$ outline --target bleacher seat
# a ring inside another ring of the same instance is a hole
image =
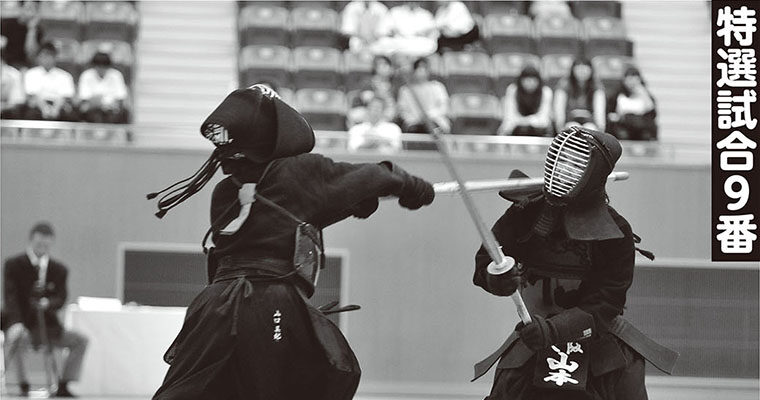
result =
[[[84,38],[87,40],[102,39],[109,40],[116,40],[129,42],[133,41],[136,36],[136,32],[139,16],[134,6],[130,3],[122,1],[99,1],[95,2],[87,2],[86,11],[86,23],[84,29]]]
[[[82,43],[79,56],[80,72],[85,69],[89,68],[92,57],[99,49],[110,54],[114,69],[118,69],[123,75],[126,83],[129,85],[132,79],[134,71],[134,55],[132,47],[130,43],[122,41],[110,40],[89,40]]]
[[[596,56],[591,61],[596,75],[603,83],[608,98],[618,92],[625,72],[628,66],[634,65],[634,61],[631,57],[615,55],[608,55],[604,56]]]
[[[56,61],[56,65],[60,68],[69,72],[76,80],[82,71],[79,64],[80,48],[80,44],[76,39],[68,38],[59,38],[52,38],[51,40],[57,50]]]
[[[346,129],[345,120],[345,115],[347,107],[344,93],[338,90],[332,89],[321,89],[308,88],[297,90],[295,94],[295,104],[296,108],[306,119],[315,130],[333,130],[342,131]]]
[[[240,87],[245,87],[264,80],[270,81],[279,87],[290,87],[290,73],[289,68],[291,61],[291,51],[287,48],[282,46],[268,45],[250,45],[245,47],[240,51],[239,61]]]
[[[335,47],[337,46],[339,19],[337,12],[328,8],[320,8],[313,6],[307,7],[299,7],[292,10],[290,24],[292,31],[292,40],[294,46],[318,46]]]
[[[578,21],[571,17],[564,17],[557,15],[554,15],[543,18],[539,18],[535,21],[536,31],[538,38],[538,52],[540,55],[555,54],[572,54],[579,55],[581,52],[581,43],[579,39],[580,29]]]
[[[499,99],[493,95],[474,93],[467,93],[465,94],[455,94],[450,97],[450,114],[452,121],[452,133],[457,134],[480,135],[491,135],[495,134],[501,122],[501,108]]]
[[[589,59],[599,55],[618,55],[633,56],[633,43],[627,39],[626,29],[623,21],[617,18],[607,17],[588,17],[582,20],[585,34],[585,56]]]
[[[531,64],[540,69],[540,59],[535,54],[519,53],[500,53],[493,55],[494,75],[496,83],[495,90],[497,94],[502,95],[504,94],[508,85],[515,82],[525,66]]]
[[[358,89],[365,85],[368,82],[372,75],[373,61],[373,55],[367,52],[358,53],[347,51],[343,54],[345,70],[345,79],[346,87],[349,91]]]
[[[336,5],[334,1],[310,1],[288,1],[288,6],[293,9],[300,7],[315,7],[331,9],[336,10]]]
[[[478,12],[485,16],[492,14],[502,15],[505,14],[527,14],[527,5],[525,1],[478,1],[472,3],[477,3],[478,9],[474,9],[474,7],[470,7],[470,12]]]
[[[535,53],[536,49],[532,20],[528,17],[524,15],[492,15],[485,16],[485,23],[484,36],[487,42],[487,46],[492,53],[510,52],[531,53]]]
[[[240,11],[239,18],[238,27],[241,46],[253,45],[258,44],[289,46],[289,33],[287,29],[288,19],[289,14],[285,8],[267,5],[251,5],[245,7]]]
[[[329,88],[334,89],[342,85],[341,64],[341,52],[334,48],[324,47],[307,47],[299,47],[293,50],[294,80],[295,85],[297,89],[309,88]]]
[[[266,0],[244,1],[238,0],[238,7],[241,9],[251,5],[262,5],[280,7],[284,8],[288,6],[289,1],[283,1],[271,0],[273,1]]]
[[[583,19],[589,17],[608,17],[621,18],[621,4],[617,1],[588,1],[585,0],[581,1],[570,1],[569,3],[572,11],[576,18]]]
[[[487,54],[478,52],[446,52],[443,56],[443,62],[447,77],[446,80],[447,88],[449,93],[487,93],[491,92],[492,82],[492,66],[490,57]]]
[[[80,2],[67,2],[45,1],[40,3],[38,10],[39,23],[47,38],[65,38],[79,40],[81,33],[80,21],[84,13],[84,5]]]
[[[550,54],[542,57],[542,73],[545,83],[554,89],[559,81],[559,80],[569,75],[572,64],[575,58],[575,55],[563,54]]]

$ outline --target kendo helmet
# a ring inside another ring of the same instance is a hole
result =
[[[544,184],[543,188],[544,196],[550,204],[557,206],[564,206],[588,199],[590,196],[597,197],[603,193],[607,177],[613,170],[617,161],[621,155],[622,149],[617,139],[612,135],[578,126],[574,126],[560,132],[553,140],[549,146],[544,165]]]

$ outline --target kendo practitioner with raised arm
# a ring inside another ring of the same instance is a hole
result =
[[[261,84],[231,92],[201,125],[201,133],[216,146],[210,158],[195,175],[149,197],[163,196],[159,201],[159,217],[201,189],[219,167],[229,176],[217,184],[212,194],[210,212],[211,227],[203,242],[210,236],[214,244],[209,253],[208,272],[209,284],[189,306],[183,327],[164,357],[171,367],[153,399],[251,399],[270,400],[311,399],[340,400],[352,398],[359,382],[360,370],[355,356],[338,328],[319,311],[304,301],[313,294],[323,259],[322,228],[352,216],[366,219],[378,208],[378,197],[395,196],[403,208],[416,209],[433,202],[434,190],[428,182],[411,175],[392,163],[366,164],[341,163],[311,152],[315,142],[313,130],[301,115],[281,100],[273,90]]]
[[[579,127],[572,127],[562,132],[551,141],[545,161],[543,190],[518,196],[500,192],[502,196],[513,203],[491,229],[506,254],[513,257],[518,265],[502,275],[489,273],[488,266],[492,261],[483,247],[477,252],[474,283],[496,296],[509,296],[519,288],[533,320],[527,324],[520,323],[498,351],[474,367],[476,380],[499,360],[492,390],[487,399],[510,400],[546,399],[641,400],[648,398],[644,382],[645,358],[669,374],[678,355],[650,340],[621,317],[626,301],[626,293],[633,279],[637,238],[628,222],[609,205],[605,184],[622,152],[621,145],[612,135]],[[527,177],[519,171],[514,171],[511,177]],[[652,259],[652,253],[638,250]]]

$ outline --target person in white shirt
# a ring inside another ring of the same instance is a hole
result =
[[[433,14],[429,11],[421,7],[417,1],[410,1],[405,3],[391,8],[386,17],[387,28],[391,36],[398,36],[407,38],[420,37],[426,37],[432,39],[436,39],[438,35],[438,31]]]
[[[96,52],[91,62],[92,68],[88,69],[81,74],[79,81],[79,95],[80,103],[79,110],[84,120],[88,122],[107,123],[127,123],[127,112],[126,107],[128,96],[128,90],[121,72],[113,67],[110,56],[103,52]]]
[[[438,52],[441,53],[445,50],[458,51],[464,50],[466,45],[471,44],[479,40],[480,33],[479,28],[466,5],[460,1],[436,1],[438,6],[435,16],[435,23],[439,31],[438,44]]]
[[[349,131],[348,150],[353,151],[361,149],[370,149],[382,154],[394,153],[400,151],[402,147],[401,130],[396,124],[388,121],[385,115],[385,110],[387,106],[386,99],[380,96],[374,96],[367,105],[368,117],[367,121],[353,126]]]
[[[377,40],[388,35],[388,28],[386,18],[389,9],[379,1],[371,0],[353,0],[346,5],[341,14],[342,19],[340,31],[342,34],[348,37],[348,47],[350,51],[355,52],[365,51]]]
[[[523,69],[516,82],[511,84],[507,87],[504,99],[504,119],[498,131],[498,135],[553,136],[550,129],[552,125],[551,115],[551,109],[553,93],[550,87],[545,85],[538,69],[532,65],[528,65]]]
[[[27,97],[27,108],[25,114],[25,119],[35,119],[77,121],[77,116],[73,104],[75,93],[75,87],[74,80],[71,74],[64,70],[56,67],[56,48],[52,43],[48,42],[42,45],[37,56],[37,61],[39,65],[30,69],[25,73],[24,84]]]
[[[403,131],[407,133],[430,133],[424,122],[423,115],[412,95],[413,90],[430,120],[445,133],[450,133],[451,123],[448,116],[449,108],[449,95],[444,85],[440,82],[430,79],[430,67],[427,59],[421,58],[413,63],[413,78],[410,84],[400,87],[397,105],[399,116],[402,122]]]
[[[23,81],[21,73],[15,68],[7,64],[5,51],[6,37],[0,37],[0,59],[2,59],[2,64],[0,70],[0,118],[5,119],[14,119],[20,117],[25,101]]]
[[[608,116],[611,126],[610,130],[619,140],[656,140],[658,129],[656,121],[656,103],[654,97],[646,86],[640,72],[636,67],[630,66],[626,71],[618,94],[611,99],[613,103],[608,107],[613,111]]]

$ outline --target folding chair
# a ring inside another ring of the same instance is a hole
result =
[[[487,54],[478,52],[466,52],[446,52],[443,56],[443,62],[447,77],[446,82],[449,93],[490,93],[492,89],[492,66],[491,59]]]
[[[496,132],[501,122],[501,109],[499,99],[495,96],[487,94],[468,93],[464,94],[455,94],[450,97],[450,115],[452,119],[452,134],[480,135],[494,135]]]
[[[599,55],[612,55],[633,56],[633,45],[632,41],[628,40],[625,25],[621,19],[610,17],[588,17],[583,19],[583,24],[585,36],[585,52],[586,58],[591,59]]]
[[[340,87],[342,83],[341,63],[342,55],[340,51],[334,48],[324,47],[309,46],[305,47],[299,47],[293,50],[294,79],[295,87],[299,89],[308,88],[317,88],[334,89]]]
[[[332,89],[320,89],[309,88],[297,90],[295,94],[296,99],[295,103],[298,110],[315,130],[322,130],[345,131],[346,127],[345,122],[346,111],[347,107],[344,93],[338,90]]]
[[[528,53],[535,53],[536,49],[536,44],[532,20],[528,16],[516,14],[491,14],[485,16],[484,36],[487,40],[488,45],[491,53],[513,52]]]
[[[537,19],[535,23],[538,40],[538,52],[540,55],[555,54],[569,54],[580,55],[582,49],[579,37],[580,31],[580,26],[577,20],[571,17],[564,17],[557,15],[552,15],[547,17]]]
[[[298,7],[293,9],[291,13],[291,25],[293,46],[316,46],[337,47],[339,18],[337,12],[329,8],[323,8],[311,5],[307,7]]]
[[[247,6],[241,9],[238,20],[238,27],[240,42],[241,46],[265,44],[263,45],[274,45],[289,46],[289,40],[288,23],[289,13],[285,8],[272,5],[262,5],[257,4]]]
[[[290,73],[289,68],[291,61],[291,51],[287,48],[282,46],[268,45],[249,45],[240,50],[239,60],[240,86],[246,87],[264,80],[270,81],[278,86],[290,87]]]

